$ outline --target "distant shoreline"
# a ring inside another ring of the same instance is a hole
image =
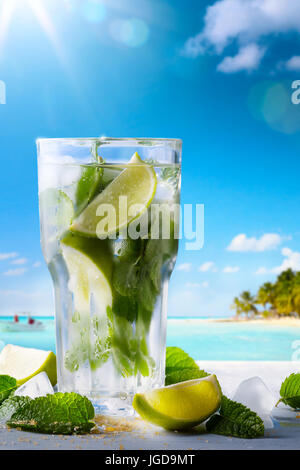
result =
[[[300,319],[287,317],[279,318],[272,318],[268,319],[260,318],[251,319],[243,318],[229,317],[219,318],[221,317],[216,318],[210,317],[212,318],[187,317],[185,318],[181,317],[175,318],[177,317],[169,317],[168,320],[171,321],[177,321],[194,322],[196,321],[200,323],[235,323],[237,324],[242,323],[247,324],[266,325],[287,326],[300,327]]]
[[[190,323],[190,322],[205,323],[222,323],[245,324],[254,324],[264,326],[272,325],[279,326],[300,327],[300,319],[290,317],[274,318],[265,319],[263,318],[257,318],[249,319],[245,318],[229,317],[185,317],[181,316],[175,317],[168,317],[168,322],[174,322],[172,321]],[[32,318],[38,319],[42,321],[55,321],[55,317],[51,316],[35,315],[33,313]],[[12,320],[14,315],[0,315],[0,322],[4,320]],[[18,319],[23,320],[28,318],[20,314]]]
[[[271,318],[267,319],[261,318],[256,318],[252,319],[231,317],[232,318],[217,319],[213,320],[216,322],[233,323],[245,323],[265,325],[291,326],[293,326],[300,327],[300,318],[287,317],[277,318]]]

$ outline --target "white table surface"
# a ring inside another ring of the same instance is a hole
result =
[[[220,436],[204,433],[197,431],[185,433],[178,433],[168,432],[135,420],[137,426],[130,432],[113,433],[79,436],[49,436],[13,430],[0,429],[0,450],[8,450],[31,449],[42,450],[51,449],[55,450],[66,449],[83,450],[87,449],[108,450],[184,450],[261,449],[300,449],[300,420],[295,412],[280,409],[272,413],[278,422],[274,428],[266,431],[264,438],[247,440]],[[300,362],[224,362],[204,361],[199,364],[201,368],[216,374],[221,384],[224,394],[231,396],[241,381],[256,376],[261,377],[273,393],[278,394],[282,382],[291,372],[300,372]]]

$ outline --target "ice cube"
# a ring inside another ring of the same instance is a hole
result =
[[[77,163],[76,159],[70,156],[66,155],[45,155],[44,153],[42,164],[39,168],[39,191],[41,192],[49,188],[60,188],[71,185],[79,179],[81,173],[81,169]],[[66,163],[65,171],[60,171],[61,165]]]
[[[48,394],[53,394],[54,392],[53,388],[49,379],[45,372],[42,372],[26,382],[22,385],[15,391],[14,395],[21,396],[28,396],[33,399],[38,397],[45,396]]]
[[[272,411],[276,403],[276,398],[267,386],[260,377],[252,377],[240,383],[233,397],[233,400],[243,404],[258,414],[264,422],[265,428],[268,429],[274,427],[273,420],[272,422],[271,415]]]

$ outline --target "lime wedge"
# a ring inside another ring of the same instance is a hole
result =
[[[110,336],[109,321],[107,315],[107,309],[112,306],[112,295],[111,284],[113,256],[108,241],[88,238],[82,238],[70,233],[61,240],[62,253],[68,270],[69,276],[68,286],[73,295],[73,312],[68,324],[70,343],[65,355],[65,366],[69,371],[74,372],[89,359],[91,369],[95,370],[108,360],[110,348]]]
[[[17,380],[18,386],[23,384],[34,376],[42,372],[46,372],[53,386],[56,384],[57,380],[56,361],[56,357],[53,352],[17,346],[8,344],[2,349],[0,356],[0,375],[8,375],[15,378]]]
[[[140,415],[145,420],[169,430],[178,430],[190,428],[200,424],[217,411],[220,406],[222,393],[218,382],[215,375],[211,375],[205,378],[192,380],[150,391],[143,394],[136,394],[133,401],[133,407]]]
[[[82,238],[74,234],[68,233],[61,241],[61,245],[62,253],[68,269],[69,275],[69,288],[74,296],[74,305],[76,310],[81,313],[86,312],[89,316],[90,312],[90,307],[91,297],[93,297],[93,302],[96,302],[97,312],[106,314],[107,307],[112,305],[112,293],[110,284],[110,280],[112,275],[112,264],[113,256],[107,241],[102,240]]]
[[[72,232],[75,232],[87,237],[91,237],[106,238],[120,231],[125,228],[134,220],[143,214],[152,201],[156,192],[157,180],[154,168],[143,162],[137,153],[135,153],[127,166],[83,211],[73,222],[70,228]],[[122,196],[126,198],[126,205],[120,202]],[[108,207],[113,209],[107,211]]]
[[[40,202],[42,210],[42,214],[46,214],[47,220],[47,224],[55,227],[58,237],[67,229],[71,222],[74,215],[74,209],[73,204],[71,200],[67,194],[60,190],[53,188],[49,188],[40,193]]]

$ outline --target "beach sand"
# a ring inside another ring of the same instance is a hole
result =
[[[253,324],[266,325],[287,326],[294,327],[300,327],[300,319],[294,318],[282,318],[266,319],[262,318],[252,319],[243,319],[245,318],[238,319],[234,317],[233,318],[223,319],[216,319],[212,321],[219,322],[249,323]]]
[[[260,318],[249,319],[245,318],[238,318],[234,317],[226,318],[200,318],[176,319],[173,317],[172,319],[168,319],[168,321],[174,321],[172,320],[178,321],[182,320],[184,322],[194,322],[205,323],[209,322],[216,323],[235,323],[237,324],[242,323],[262,325],[271,325],[293,327],[300,327],[300,319],[283,317],[284,318],[272,318],[268,319]]]

